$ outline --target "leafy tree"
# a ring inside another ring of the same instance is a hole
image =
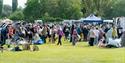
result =
[[[2,17],[7,17],[12,13],[12,9],[10,5],[5,5],[3,6]]]
[[[24,20],[24,15],[22,11],[16,11],[8,17],[12,20]]]
[[[0,17],[2,13],[3,4],[3,0],[0,0]]]
[[[27,19],[31,20],[35,20],[41,18],[46,17],[45,14],[46,13],[48,13],[49,17],[57,18],[68,19],[78,19],[82,16],[81,9],[81,0],[28,0],[26,5],[27,5],[25,9],[24,10],[24,14],[26,18]]]
[[[42,16],[46,14],[44,13],[48,13],[50,17],[51,16],[56,17],[60,14],[58,14],[59,12],[59,8],[58,10],[59,6],[58,4],[59,0],[41,0],[41,5],[42,9],[43,13],[42,11]]]
[[[117,0],[117,1],[113,7],[112,8],[112,16],[115,17],[125,16],[125,0]]]
[[[43,22],[56,22],[63,21],[63,19],[58,17],[55,18],[48,15],[50,14],[46,13],[45,14],[42,18]]]
[[[114,1],[115,0],[82,0],[84,6],[82,6],[84,7],[82,8],[86,10],[85,15],[86,16],[91,14],[92,13],[93,13],[99,16],[104,16],[105,14],[105,10],[106,10],[111,8]]]
[[[39,2],[39,0],[28,0],[26,6],[27,4],[26,9],[25,7],[23,14],[24,12],[25,18],[26,19],[31,21],[36,20],[41,17],[42,10],[41,6]]]
[[[59,13],[61,18],[66,19],[77,19],[81,17],[82,16],[81,9],[81,0],[60,0],[59,3],[59,9],[60,13]]]
[[[18,2],[18,0],[12,0],[12,10],[13,12],[17,10]]]

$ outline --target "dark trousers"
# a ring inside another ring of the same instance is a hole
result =
[[[90,46],[94,46],[94,38],[90,38],[89,44]]]
[[[62,45],[61,39],[62,37],[60,34],[59,36],[57,45],[60,45],[58,44]]]
[[[87,35],[84,35],[84,40],[87,41]]]
[[[118,36],[119,39],[122,35],[122,33],[119,33]]]
[[[70,36],[70,42],[72,42],[72,36]]]
[[[1,46],[5,45],[6,39],[7,38],[3,35],[1,35],[1,44],[0,42]]]
[[[68,39],[69,35],[70,34],[66,32],[65,35],[65,39]]]
[[[46,42],[46,36],[44,35],[42,35],[41,38],[42,39],[45,44]]]
[[[76,36],[72,36],[72,45],[75,46],[77,41],[77,37]]]

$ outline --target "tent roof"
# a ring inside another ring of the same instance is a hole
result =
[[[103,20],[99,17],[94,16],[96,15],[91,14],[91,15],[84,19],[84,21],[101,21]]]
[[[104,20],[104,22],[113,23],[113,20]]]

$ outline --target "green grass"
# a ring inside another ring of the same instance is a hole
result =
[[[39,45],[40,51],[33,52],[29,51],[14,52],[10,51],[4,51],[4,53],[0,53],[0,63],[125,63],[125,48],[115,48],[109,49],[103,48],[99,48],[95,46],[93,47],[89,47],[87,43],[83,42],[77,43],[77,45],[76,46],[72,46],[71,44],[67,42],[68,43],[63,43],[63,45],[62,46],[58,46],[54,44],[49,44]]]

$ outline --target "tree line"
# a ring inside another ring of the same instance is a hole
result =
[[[82,17],[86,17],[91,14],[96,14],[94,15],[99,16],[105,19],[112,19],[114,17],[125,16],[125,7],[124,9],[125,4],[125,0],[27,0],[26,7],[22,9],[23,8],[17,8],[18,4],[18,0],[12,0],[12,7],[8,5],[3,5],[3,0],[0,0],[0,16],[3,17],[8,17],[13,20],[22,20],[33,21],[39,19],[43,20],[44,21],[60,21],[64,19],[80,19]]]

